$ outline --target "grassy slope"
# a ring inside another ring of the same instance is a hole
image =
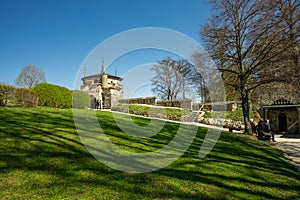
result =
[[[100,163],[88,153],[80,142],[75,130],[71,110],[63,110],[44,108],[0,108],[0,199],[104,199],[220,199],[300,199],[300,175],[287,160],[282,157],[282,153],[266,143],[260,142],[249,136],[238,135],[223,133],[218,143],[210,154],[205,159],[199,159],[197,155],[207,129],[199,128],[197,137],[186,153],[179,159],[168,167],[154,172],[143,174],[128,174],[111,169]],[[124,148],[131,151],[150,151],[161,147],[169,141],[176,133],[179,124],[167,123],[160,133],[149,139],[140,139],[126,135],[116,125],[110,112],[97,112],[102,127],[113,141]],[[142,125],[147,125],[149,120],[134,117],[135,122]]]
[[[182,116],[190,114],[190,111],[188,110],[175,107],[173,108],[168,107],[166,108],[156,107],[152,107],[144,105],[134,104],[118,104],[117,107],[122,108],[126,110],[135,111],[142,114],[143,113],[149,113],[149,110],[151,114],[163,114],[169,117],[180,116]]]
[[[241,108],[240,110],[232,111],[227,111],[225,114],[225,118],[227,119],[231,119],[236,121],[240,121],[242,122],[244,121],[243,116],[243,112]],[[211,112],[206,112],[203,117],[206,118],[211,118],[212,116]],[[257,112],[250,111],[250,118],[255,118],[253,117],[258,115]],[[222,117],[224,114],[224,112],[216,111],[214,111],[215,116],[214,117],[218,116],[219,113]]]

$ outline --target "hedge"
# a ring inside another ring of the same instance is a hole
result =
[[[72,108],[72,104],[74,108],[79,108],[81,109],[90,107],[90,99],[89,95],[85,92],[77,90],[72,91],[64,87],[46,83],[42,83],[37,85],[32,89],[18,88],[8,85],[4,84],[0,84],[0,106],[14,106],[31,107],[39,105],[40,106],[46,106],[56,108]]]
[[[37,93],[39,100],[38,105],[41,106],[47,106],[57,108],[71,108],[72,106],[72,91],[64,87],[46,83],[42,83],[37,85],[36,85],[34,89],[33,90]]]
[[[2,84],[0,84],[0,106],[6,106],[9,102],[13,100],[14,87],[8,85]]]
[[[73,93],[73,108],[77,108],[82,109],[90,107],[90,98],[88,94],[86,92],[78,90],[74,90]]]
[[[38,98],[37,94],[33,91],[28,89],[22,88],[16,88],[15,91],[15,95],[16,105],[24,107],[33,107],[38,105]]]
[[[24,106],[28,107],[37,106],[38,98],[37,99],[37,94],[33,91],[28,89],[22,88],[15,88],[15,87],[3,84],[0,84],[0,106]]]

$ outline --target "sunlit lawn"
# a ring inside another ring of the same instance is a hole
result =
[[[199,127],[197,137],[184,155],[166,168],[153,172],[138,174],[131,174],[114,170],[101,163],[91,156],[81,143],[74,126],[72,115],[72,110],[62,110],[38,107],[40,108],[0,108],[0,199],[300,199],[300,175],[288,161],[283,157],[281,152],[266,142],[261,142],[250,136],[222,133],[221,137],[212,152],[202,160],[197,156],[207,129]],[[130,136],[121,131],[116,124],[111,113],[98,111],[97,116],[103,129],[114,143],[129,151],[139,152],[150,151],[161,148],[169,142],[175,135],[179,125],[174,123],[166,123],[163,129],[156,135],[147,139]],[[134,121],[142,126],[148,125],[149,120],[135,117]]]

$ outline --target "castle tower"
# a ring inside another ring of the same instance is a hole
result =
[[[104,60],[102,57],[102,73],[101,71],[102,77],[102,84],[103,88],[106,88],[108,86],[107,81],[108,76],[107,76],[104,62]]]

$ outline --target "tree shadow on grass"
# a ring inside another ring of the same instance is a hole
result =
[[[0,182],[0,187],[9,176],[19,176],[13,172],[21,170],[28,178],[27,183],[30,190],[22,191],[22,195],[33,192],[40,193],[40,189],[58,188],[57,190],[63,192],[53,193],[49,192],[49,196],[53,195],[64,198],[69,198],[92,194],[97,198],[101,198],[98,193],[113,199],[201,199],[221,199],[232,198],[241,199],[247,197],[273,199],[296,199],[299,195],[299,174],[295,172],[291,164],[281,156],[281,152],[271,147],[259,142],[236,136],[232,134],[223,133],[212,152],[203,159],[198,159],[198,153],[207,129],[199,128],[197,135],[190,147],[184,155],[168,167],[154,172],[142,174],[130,174],[114,170],[102,164],[91,156],[81,143],[75,129],[71,111],[69,110],[62,111],[44,108],[32,109],[1,109],[0,116],[0,174],[3,178]],[[179,124],[166,123],[163,131],[149,139],[137,139],[122,133],[110,114],[100,113],[104,120],[99,119],[101,126],[110,137],[119,138],[116,143],[137,152],[146,151],[138,145],[131,145],[141,142],[148,150],[160,148],[168,143],[175,135]],[[54,180],[48,183],[41,182],[38,188],[30,188],[37,183],[32,183],[30,178],[31,174],[42,174]],[[275,188],[272,192],[262,188]],[[71,193],[65,192],[71,189],[78,192]],[[131,143],[125,143],[129,139]],[[276,177],[272,181],[272,175]]]
[[[299,186],[300,175],[294,168],[290,162],[283,158],[282,152],[271,146],[252,140],[251,137],[242,137],[227,133],[224,132],[213,150],[202,160],[196,158],[200,149],[199,144],[200,142],[193,143],[183,158],[195,158],[188,161],[183,160],[173,164],[179,167],[186,165],[194,165],[199,167],[195,170],[191,169],[176,169],[176,167],[171,167],[171,169],[163,169],[157,172],[156,173],[185,180],[197,181],[211,185],[215,185],[230,192],[235,192],[230,195],[234,196],[235,193],[244,193],[251,195],[255,198],[278,199],[286,199],[287,197],[262,189],[265,188],[275,188],[283,193],[287,192],[296,193],[287,198],[292,199],[299,198],[300,184]],[[249,188],[242,187],[247,184]],[[290,180],[285,179],[289,176]],[[234,184],[234,182],[238,182],[238,184]]]

